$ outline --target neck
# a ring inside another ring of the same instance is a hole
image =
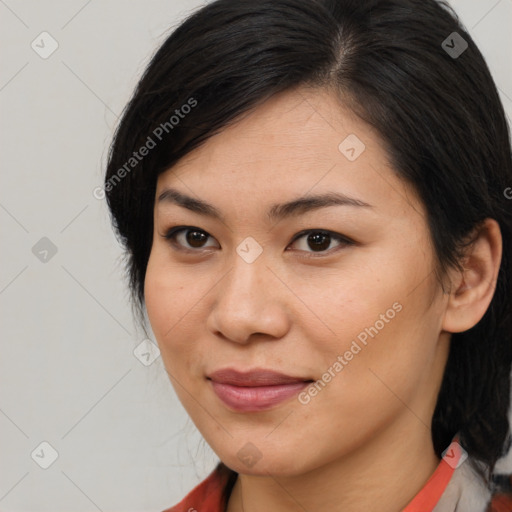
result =
[[[423,487],[438,465],[439,460],[434,451],[430,431],[412,412],[406,409],[400,425],[395,424],[380,433],[364,446],[355,448],[353,452],[303,474],[290,476],[259,476],[239,474],[229,500],[227,512],[256,512],[262,510],[271,510],[282,512],[302,512],[306,510],[327,510],[349,512],[377,509],[381,512],[396,512],[403,509]]]

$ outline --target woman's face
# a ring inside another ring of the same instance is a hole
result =
[[[182,159],[158,179],[154,212],[154,238],[145,280],[145,296],[148,315],[168,373],[181,402],[208,443],[228,466],[240,473],[292,475],[305,472],[364,450],[377,454],[383,443],[399,442],[404,432],[430,436],[429,427],[447,355],[449,336],[441,328],[446,301],[433,275],[434,262],[424,209],[411,187],[403,183],[391,169],[378,135],[325,90],[298,89],[277,95]],[[244,372],[263,368],[299,379],[270,388],[271,381],[246,381],[244,390],[221,378],[210,380],[211,373],[228,368]],[[200,208],[180,206],[173,191],[212,206]],[[338,193],[338,202],[310,201],[294,204],[293,200]],[[189,227],[166,239],[172,227]]]

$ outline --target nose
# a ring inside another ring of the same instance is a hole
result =
[[[263,254],[250,264],[236,254],[233,260],[233,266],[214,289],[216,294],[207,322],[208,329],[215,334],[237,343],[246,345],[254,334],[271,338],[280,338],[284,336],[290,327],[290,316],[286,306],[286,296],[290,293],[267,265]]]

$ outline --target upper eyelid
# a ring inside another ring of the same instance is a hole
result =
[[[293,236],[290,244],[303,237],[311,233],[325,233],[341,242],[356,243],[348,237],[339,233],[327,229],[317,228],[311,228],[309,229],[301,230]],[[207,236],[216,240],[214,236],[204,229],[193,226],[175,226],[175,227],[168,229],[163,236],[168,239],[174,238],[178,234],[182,232],[191,231],[195,230],[206,234]],[[185,247],[185,250],[190,250],[197,253],[200,249],[192,249]]]

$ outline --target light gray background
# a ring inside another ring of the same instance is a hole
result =
[[[105,511],[159,511],[176,503],[215,466],[217,458],[205,444],[177,400],[159,357],[148,367],[133,352],[145,337],[132,319],[126,287],[122,279],[121,251],[111,231],[105,202],[94,198],[93,189],[101,184],[106,152],[117,120],[151,54],[184,16],[205,2],[179,0],[127,1],[73,0],[0,0],[0,35],[3,50],[0,74],[1,142],[0,224],[2,236],[0,267],[0,296],[2,341],[0,407],[0,511],[60,512]],[[512,118],[512,76],[510,59],[512,46],[512,0],[459,0],[451,2],[486,58],[498,86],[508,117]],[[45,60],[30,46],[33,40],[41,52],[49,50],[51,41],[38,36],[47,30],[60,46]],[[45,241],[33,254],[32,247],[45,236],[58,248],[56,254],[45,253]],[[59,456],[47,470],[39,466],[51,460],[51,450],[41,442],[49,442]]]

